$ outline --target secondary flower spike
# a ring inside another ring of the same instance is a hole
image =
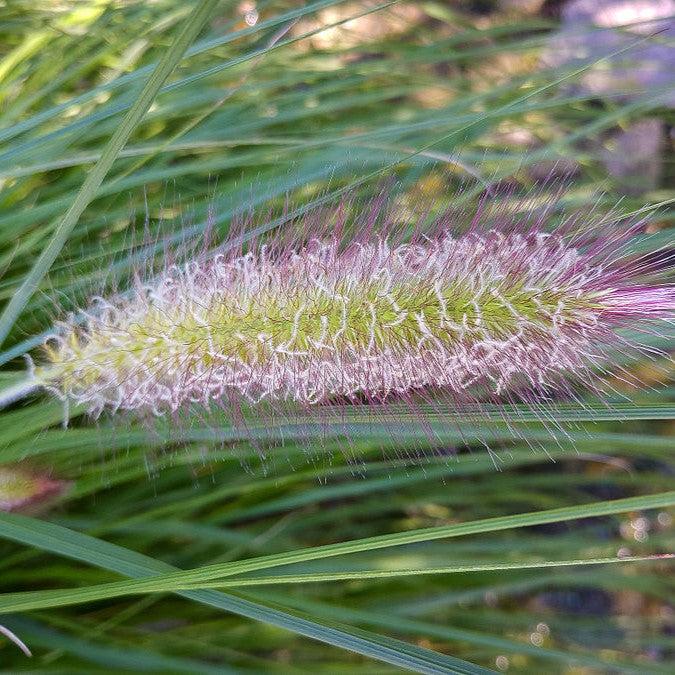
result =
[[[346,243],[341,229],[297,243],[256,244],[247,251],[214,254],[167,267],[163,273],[128,294],[97,301],[87,312],[85,324],[66,324],[60,336],[47,342],[48,362],[35,370],[35,379],[62,397],[86,405],[94,415],[107,408],[165,413],[196,403],[295,403],[305,407],[337,400],[378,402],[423,391],[438,391],[459,402],[506,396],[511,400],[535,401],[578,380],[590,380],[591,368],[611,369],[608,353],[621,345],[616,329],[627,326],[638,328],[675,315],[675,289],[646,283],[643,263],[620,256],[621,244],[609,238],[578,243],[570,233],[544,233],[539,224],[472,226],[462,235],[453,233],[445,216],[437,221],[432,234],[414,234],[407,242],[393,237],[391,228],[364,227]]]
[[[68,486],[67,482],[50,478],[44,475],[36,474],[14,466],[0,466],[0,511],[10,511],[30,508],[34,509],[42,506],[51,499],[60,495],[67,490]]]

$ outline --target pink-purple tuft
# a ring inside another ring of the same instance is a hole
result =
[[[165,414],[193,405],[294,404],[306,409],[339,401],[376,403],[436,392],[454,405],[471,402],[507,400],[533,402],[556,395],[571,396],[578,383],[595,387],[598,371],[611,371],[617,351],[640,347],[619,333],[624,328],[646,331],[675,317],[675,288],[655,282],[649,263],[626,252],[627,230],[616,227],[596,231],[578,219],[548,232],[547,211],[497,218],[484,205],[462,231],[449,212],[404,238],[405,228],[391,226],[392,203],[379,198],[350,221],[353,204],[341,204],[331,213],[322,210],[323,225],[318,228],[316,214],[291,225],[296,240],[280,237],[242,249],[231,244],[181,264],[174,264],[126,294],[94,301],[84,324],[65,323],[47,347],[48,363],[35,370],[36,380],[65,399],[86,405],[92,414],[118,409]]]

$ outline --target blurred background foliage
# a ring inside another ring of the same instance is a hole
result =
[[[674,383],[671,365],[663,356],[657,364],[632,364],[646,385],[636,398],[644,407],[571,420],[561,440],[532,424],[517,441],[496,427],[489,448],[451,427],[419,439],[406,425],[345,440],[338,432],[311,447],[290,435],[254,444],[228,437],[226,426],[194,424],[180,441],[131,422],[91,421],[73,414],[68,430],[60,428],[62,405],[39,395],[0,414],[0,588],[0,623],[27,643],[35,655],[28,660],[12,641],[0,639],[2,672],[348,673],[504,671],[530,673],[672,672],[675,637],[671,564],[663,559],[577,567],[546,565],[564,561],[651,556],[673,551],[672,496],[649,500],[673,486]],[[658,203],[635,247],[642,255],[659,256],[673,244],[675,51],[675,3],[669,0],[451,0],[420,2],[223,2],[153,102],[2,347],[0,385],[22,378],[22,355],[38,346],[54,321],[149,261],[138,242],[197,241],[211,221],[215,240],[226,238],[233,214],[259,207],[271,213],[310,207],[348,189],[365,198],[393,175],[403,222],[409,199],[423,199],[434,209],[460,199],[470,202],[489,186],[544,190],[551,176],[573,177],[560,209],[609,208],[641,213]],[[14,295],[117,127],[196,3],[167,0],[0,0],[0,304]],[[190,570],[188,578],[138,590],[126,578],[168,573],[175,568]],[[396,533],[443,526],[450,537],[399,546]],[[293,563],[274,571],[272,558],[249,571],[237,561],[298,550]],[[387,534],[390,549],[360,544],[350,553],[350,541]],[[322,544],[348,542],[335,558],[319,559]],[[505,517],[507,530],[495,523],[454,531],[455,525]],[[222,565],[208,580],[221,590],[205,590],[200,567]],[[672,352],[674,335],[665,331],[653,345]],[[98,597],[85,594],[109,581],[119,584]],[[522,516],[567,507],[559,516]]]

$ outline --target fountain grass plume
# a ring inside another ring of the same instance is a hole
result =
[[[347,197],[330,208],[321,207],[289,221],[278,234],[244,242],[245,227],[233,228],[230,241],[179,260],[167,260],[161,272],[144,277],[138,273],[129,292],[92,298],[81,323],[66,319],[44,346],[44,358],[31,372],[31,382],[85,408],[95,417],[105,410],[157,415],[175,414],[189,407],[218,405],[228,411],[268,406],[311,411],[336,403],[370,405],[429,397],[455,412],[472,402],[536,402],[573,397],[578,386],[596,387],[620,351],[641,349],[620,335],[621,329],[649,330],[675,316],[675,288],[656,281],[654,263],[626,253],[626,245],[643,224],[623,225],[614,219],[598,226],[598,216],[578,213],[553,227],[555,199],[517,211],[493,204],[488,194],[471,216],[448,208],[432,217],[430,209],[416,215],[384,191],[365,205]]]

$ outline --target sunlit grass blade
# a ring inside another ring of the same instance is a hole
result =
[[[96,587],[63,590],[27,592],[0,596],[0,613],[4,613],[83,602],[145,592],[161,592],[184,590],[188,587],[252,571],[269,569],[280,566],[399,546],[473,534],[481,534],[516,528],[615,514],[632,510],[664,507],[675,505],[675,491],[663,493],[510,516],[505,516],[478,521],[371,537],[365,539],[332,544],[229,563],[206,566],[198,569],[164,574],[152,579],[110,583]],[[57,526],[32,520],[13,514],[0,514],[0,536],[23,541],[28,534],[45,549],[49,542],[44,533],[52,529],[58,531],[62,529]],[[70,548],[62,547],[59,552],[68,555]]]
[[[180,61],[187,49],[197,36],[211,15],[219,0],[199,0],[192,13],[170,47],[159,62],[128,112],[110,139],[96,164],[87,176],[75,199],[55,230],[49,242],[36,261],[31,270],[4,309],[0,317],[0,346],[4,341],[18,316],[59,254],[83,211],[96,195],[97,191],[116,159],[118,154],[150,107],[161,87]]]
[[[555,560],[524,562],[498,562],[486,564],[476,563],[460,563],[443,567],[424,567],[407,569],[403,568],[387,570],[375,569],[365,569],[360,571],[346,572],[341,571],[300,574],[288,574],[272,576],[248,577],[238,579],[212,582],[214,587],[230,588],[279,584],[318,583],[340,581],[403,578],[408,576],[457,574],[473,572],[504,571],[515,570],[604,565],[622,563],[673,561],[675,554],[595,558],[566,560]]]

